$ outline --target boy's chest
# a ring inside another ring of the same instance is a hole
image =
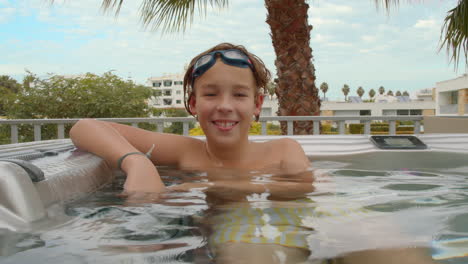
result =
[[[216,168],[226,168],[246,170],[253,170],[276,169],[280,168],[282,157],[281,152],[269,151],[269,149],[263,149],[252,154],[247,157],[240,157],[238,161],[228,164],[224,164],[214,158],[209,156],[206,151],[202,151],[191,153],[191,155],[186,155],[181,161],[179,165],[180,169],[193,169],[206,170]]]

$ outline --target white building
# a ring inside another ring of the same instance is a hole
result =
[[[468,115],[468,74],[465,73],[461,76],[457,78],[436,83],[435,91],[436,95],[436,115]]]
[[[183,74],[172,74],[170,75],[166,75],[159,77],[151,77],[147,79],[147,85],[153,89],[153,95],[150,99],[148,103],[151,106],[157,108],[179,108],[184,109],[183,79]]]

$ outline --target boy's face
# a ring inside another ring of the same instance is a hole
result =
[[[194,89],[195,95],[189,103],[193,114],[198,116],[198,120],[207,137],[207,140],[212,140],[218,143],[228,144],[236,144],[240,140],[248,137],[248,132],[253,116],[260,114],[263,97],[260,95],[256,96],[256,83],[252,71],[248,68],[241,68],[224,64],[219,58],[216,63],[206,72],[195,80]]]

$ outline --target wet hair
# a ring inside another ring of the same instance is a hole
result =
[[[241,45],[236,45],[229,43],[221,43],[201,53],[192,59],[188,67],[184,76],[183,84],[184,94],[184,102],[186,110],[193,116],[189,103],[191,99],[195,94],[194,86],[192,82],[193,80],[193,69],[195,64],[199,58],[211,52],[219,50],[236,49],[240,50],[248,56],[253,65],[254,70],[252,70],[256,84],[255,97],[259,94],[261,94],[262,90],[265,90],[267,84],[271,77],[270,73],[261,59],[255,55],[247,51],[245,47]],[[258,120],[258,116],[256,116],[257,122]]]

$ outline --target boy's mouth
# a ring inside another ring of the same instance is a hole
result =
[[[221,120],[216,120],[211,122],[219,129],[223,131],[227,131],[232,129],[233,127],[239,123],[240,122],[235,121]]]

